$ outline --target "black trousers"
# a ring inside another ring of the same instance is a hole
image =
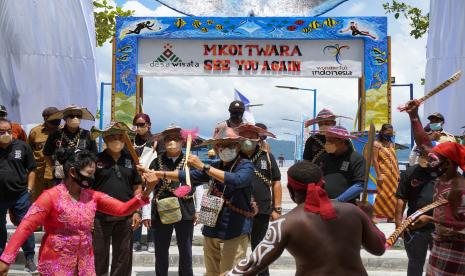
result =
[[[93,242],[95,261],[96,276],[104,276],[108,275],[109,262],[110,242],[112,246],[112,260],[110,274],[112,276],[127,276],[131,275],[132,267],[132,257],[133,231],[131,227],[132,223],[132,217],[130,216],[118,221],[106,221],[103,216],[96,216],[94,223]]]
[[[257,214],[253,219],[253,223],[251,235],[251,243],[252,251],[256,248],[258,244],[262,241],[266,234],[269,224],[270,219],[270,215],[264,214]],[[267,268],[265,269],[256,275],[263,276],[269,276],[269,269]]]
[[[431,249],[433,242],[432,234],[432,230],[430,231],[409,231],[411,232],[404,235],[404,244],[409,261],[408,260],[408,265],[407,276],[422,276],[426,257],[428,249]]]
[[[179,252],[178,275],[183,276],[193,276],[192,259],[192,245],[194,224],[192,220],[182,220],[173,224],[163,224],[158,217],[152,217],[152,227],[155,229],[154,234],[155,256],[155,266],[156,276],[167,276],[169,267],[169,250],[172,234],[174,229],[176,233],[177,244]]]

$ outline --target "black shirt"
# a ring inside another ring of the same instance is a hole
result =
[[[281,176],[280,171],[274,156],[270,153],[267,154],[266,152],[261,150],[257,146],[257,149],[254,153],[249,160],[252,162],[255,168],[254,171],[255,174],[253,180],[253,194],[254,198],[258,205],[260,214],[271,214],[272,210],[272,183],[275,181],[281,181]]]
[[[313,162],[324,152],[324,148],[325,142],[326,140],[324,135],[317,134],[309,137],[306,142],[304,151],[303,155],[303,159],[306,160]]]
[[[158,200],[170,197],[175,197],[172,191],[182,185],[186,185],[186,183],[182,183],[178,182],[160,179],[158,184],[154,190],[154,203],[152,206],[152,217],[159,219],[159,216],[157,211],[155,202]],[[161,153],[163,154],[158,155],[156,159],[151,162],[150,169],[161,171],[173,171],[177,169],[182,171],[185,161],[184,154],[182,154],[174,160],[166,156],[166,153]],[[192,186],[192,190],[188,195],[183,198],[178,198],[182,215],[182,220],[192,220],[195,213],[195,207],[194,202],[193,195],[195,191],[195,186]]]
[[[120,157],[116,162],[105,150],[97,155],[95,178],[95,183],[92,189],[103,192],[121,201],[126,202],[133,198],[134,194],[134,186],[142,184],[142,180],[136,169],[135,164],[131,157],[126,151],[122,151]]]
[[[399,198],[406,200],[408,205],[407,216],[409,216],[419,209],[433,202],[433,188],[438,178],[432,176],[431,173],[417,164],[413,166],[408,167],[406,171],[401,173],[400,180],[397,190],[396,195]],[[419,229],[416,230],[434,230],[434,224],[430,223]],[[433,210],[431,210],[425,214],[432,216],[433,214]]]
[[[136,153],[137,153],[139,157],[143,153],[144,147],[152,148],[154,144],[153,137],[151,137],[147,140],[142,139],[139,135],[136,135],[134,140]],[[157,154],[158,154],[165,151],[164,147],[163,143],[164,144],[163,140],[160,138],[157,143],[156,148],[156,150]]]
[[[27,181],[29,172],[35,169],[36,167],[32,150],[24,141],[14,139],[10,145],[6,149],[0,148],[0,201],[14,201],[20,197],[23,193],[27,192],[28,185]]]
[[[97,146],[95,140],[91,139],[89,130],[81,129],[74,133],[69,132],[65,125],[64,129],[60,129],[49,135],[44,147],[43,152],[45,156],[51,156],[55,155],[56,150],[62,147],[65,148],[71,148],[74,150],[83,150],[85,149],[97,153]]]
[[[343,154],[341,155],[330,154],[325,152],[321,156],[315,163],[319,165],[323,172],[325,183],[324,187],[330,199],[335,199],[353,185],[364,181],[365,160],[364,157],[350,148]],[[354,200],[349,202],[354,202]]]

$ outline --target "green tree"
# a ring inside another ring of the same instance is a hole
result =
[[[108,40],[112,41],[115,31],[116,16],[122,17],[126,16],[130,16],[135,12],[132,10],[125,11],[119,7],[115,7],[108,4],[107,0],[93,0],[94,10],[95,25],[96,35],[96,41],[98,46],[102,46]]]
[[[423,13],[421,9],[412,6],[396,0],[391,1],[383,4],[383,8],[385,9],[387,14],[394,14],[394,16],[397,20],[401,15],[409,20],[409,23],[412,29],[410,35],[416,39],[420,38],[428,31],[429,25],[429,13]]]

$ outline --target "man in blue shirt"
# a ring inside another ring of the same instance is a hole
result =
[[[207,276],[217,276],[233,268],[234,264],[245,258],[252,226],[252,219],[258,210],[251,203],[254,168],[253,164],[247,159],[242,159],[239,154],[240,148],[240,142],[244,140],[235,133],[230,127],[222,129],[212,140],[205,141],[202,145],[213,145],[221,160],[210,165],[204,164],[196,155],[189,155],[188,164],[196,169],[189,171],[193,183],[210,183],[209,194],[224,198],[224,203],[214,227],[205,225],[202,230],[204,237],[204,257]],[[157,176],[175,181],[185,182],[186,176],[185,171],[157,171]]]

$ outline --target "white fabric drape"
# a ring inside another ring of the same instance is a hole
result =
[[[429,31],[427,45],[427,58],[425,92],[426,93],[445,80],[460,69],[464,75],[465,73],[465,1],[449,0],[430,0],[430,12]],[[445,118],[445,130],[453,134],[458,135],[463,131],[462,126],[465,126],[465,75],[460,80],[426,102],[424,112],[425,118],[430,114],[434,112],[439,112],[443,114]]]
[[[8,111],[10,119],[25,124],[38,123],[42,121],[41,112],[46,106],[55,106],[60,109],[70,104],[85,106],[95,115],[97,104],[97,73],[95,61],[95,30],[93,12],[93,5],[91,0],[62,0],[58,1],[42,0],[8,0],[0,2],[0,104],[5,105]]]

